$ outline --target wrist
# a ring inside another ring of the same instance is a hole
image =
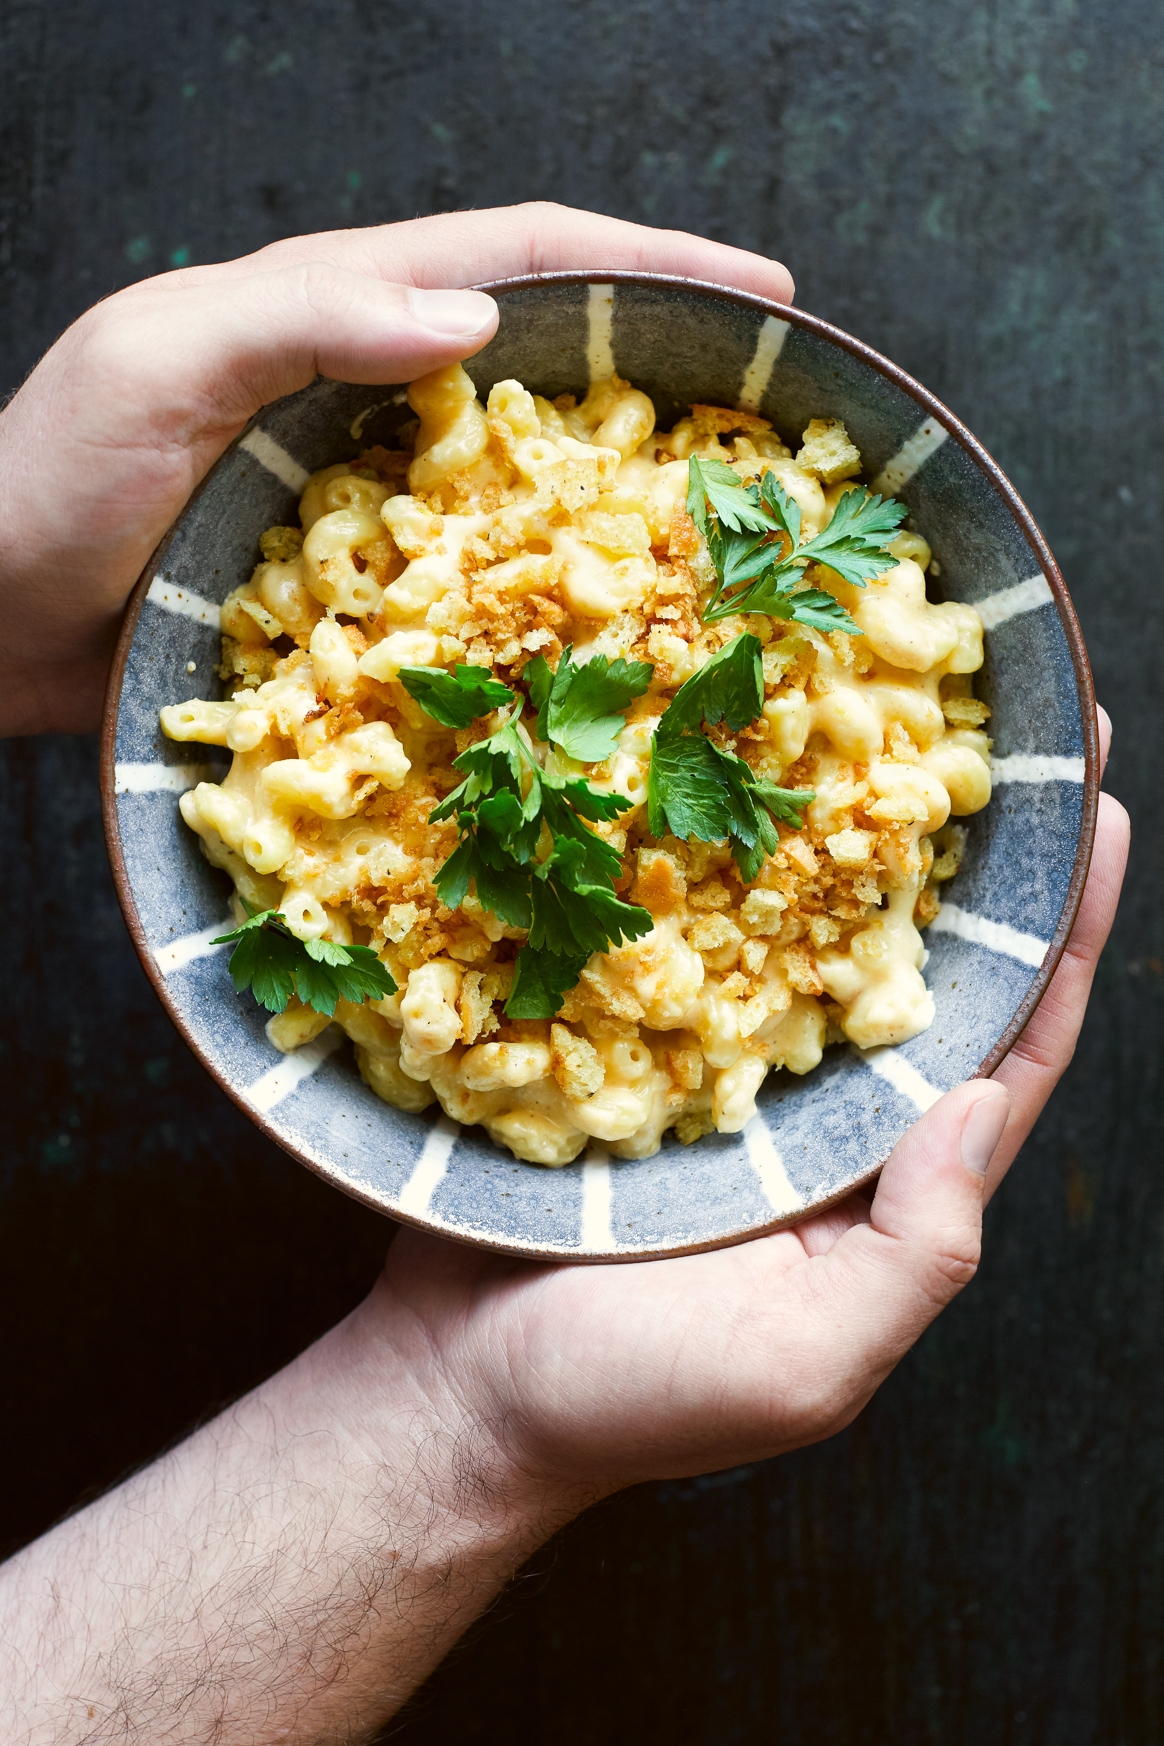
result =
[[[291,1368],[303,1371],[305,1419],[317,1421],[324,1412],[335,1435],[342,1437],[377,1493],[396,1542],[390,1552],[406,1544],[416,1581],[426,1569],[456,1570],[466,1595],[481,1586],[496,1588],[546,1539],[593,1501],[595,1490],[539,1471],[526,1455],[519,1420],[494,1373],[481,1375],[469,1355],[450,1350],[404,1308],[381,1280],[367,1299]]]

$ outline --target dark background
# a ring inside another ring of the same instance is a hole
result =
[[[460,1738],[537,1743],[811,1741],[1135,1746],[1164,1739],[1164,1518],[1160,1489],[1164,1234],[1158,1130],[1162,976],[1160,731],[1164,22],[1157,0],[852,0],[619,0],[455,0],[209,5],[10,0],[1,8],[0,388],[10,388],[87,303],[141,275],[240,253],[287,233],[541,196],[720,237],[785,259],[803,305],[874,344],[936,391],[984,440],[1024,493],[1067,572],[1116,734],[1108,785],[1133,811],[1137,858],[1074,1067],[993,1208],[980,1281],[930,1332],[851,1431],[820,1448],[732,1474],[636,1490],[597,1509],[559,1538],[421,1693],[392,1736],[414,1746]],[[13,1547],[290,1356],[362,1294],[380,1261],[385,1225],[268,1146],[195,1065],[153,998],[125,937],[101,847],[94,741],[64,738],[6,744],[2,832],[6,891],[0,1263],[6,1414],[0,1540]]]

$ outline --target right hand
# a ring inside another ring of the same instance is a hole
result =
[[[348,1325],[389,1343],[416,1379],[418,1394],[449,1404],[479,1435],[481,1477],[503,1496],[530,1493],[566,1517],[587,1501],[633,1482],[701,1473],[761,1459],[828,1437],[848,1425],[937,1314],[973,1278],[980,1253],[982,1211],[1072,1058],[1098,958],[1113,921],[1128,850],[1128,817],[1117,801],[1103,794],[1093,860],[1078,919],[1055,976],[1031,1022],[991,1081],[972,1080],[945,1095],[898,1143],[875,1186],[786,1231],[704,1255],[631,1265],[545,1266],[476,1251],[409,1228],[396,1235],[380,1284]],[[1111,729],[1101,711],[1103,747]]]

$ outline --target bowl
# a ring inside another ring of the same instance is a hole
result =
[[[974,437],[924,388],[867,346],[808,314],[725,288],[657,275],[553,273],[487,285],[501,309],[497,337],[465,365],[480,391],[511,376],[547,396],[576,392],[615,369],[653,397],[664,429],[694,401],[750,408],[770,418],[787,438],[816,416],[844,419],[877,488],[903,498],[941,565],[931,593],[975,604],[987,629],[979,692],[991,706],[995,793],[989,808],[971,818],[964,867],[926,940],[936,1022],[903,1046],[867,1051],[833,1047],[810,1076],[771,1073],[747,1129],[683,1145],[670,1136],[652,1159],[614,1162],[595,1144],[574,1164],[554,1171],[518,1162],[477,1129],[388,1107],[360,1080],[348,1043],[334,1026],[290,1057],[275,1052],[255,1001],[235,995],[216,936],[229,926],[226,877],[209,867],[177,812],[182,789],[223,773],[229,754],[170,743],[157,725],[162,704],[217,694],[218,603],[252,571],[261,530],[290,520],[307,473],[383,441],[410,415],[403,391],[321,381],[264,409],[216,465],[152,557],[129,603],[111,675],[103,736],[102,791],[109,851],[121,905],[144,967],[176,1025],[213,1078],[272,1140],[337,1187],[387,1214],[465,1242],[545,1260],[630,1261],[708,1249],[754,1237],[805,1217],[870,1179],[916,1116],[961,1080],[991,1073],[1014,1043],[1049,983],[1074,919],[1091,853],[1098,788],[1094,693],[1078,622],[1051,552],[1012,485]]]

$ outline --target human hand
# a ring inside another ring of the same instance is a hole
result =
[[[537,1266],[401,1230],[372,1297],[301,1357],[151,1466],[63,1523],[0,1570],[0,1734],[43,1746],[65,1739],[303,1741],[369,1739],[537,1545],[586,1503],[631,1482],[726,1467],[821,1439],[846,1426],[933,1317],[974,1274],[983,1207],[1072,1055],[1095,965],[1113,916],[1127,850],[1127,815],[1103,796],[1091,873],[1070,945],[1035,1016],[992,1082],[972,1082],[948,1094],[898,1143],[875,1188],[785,1232],[715,1253],[632,1266]]]
[[[486,344],[497,327],[496,304],[484,294],[454,288],[528,273],[566,268],[651,270],[717,281],[785,302],[793,296],[792,280],[783,266],[725,245],[542,202],[284,240],[237,261],[177,271],[130,287],[90,309],[57,341],[0,418],[0,733],[89,730],[99,723],[103,689],[121,610],[146,561],[205,473],[261,406],[306,386],[318,374],[358,383],[397,383],[469,356]]]
[[[454,1394],[497,1445],[497,1472],[512,1471],[561,1502],[566,1515],[585,1500],[636,1481],[712,1470],[772,1455],[827,1437],[849,1423],[933,1318],[973,1277],[980,1250],[982,1207],[1000,1181],[1072,1056],[1098,956],[1112,924],[1127,852],[1128,823],[1119,803],[1103,795],[1093,862],[1075,929],[1053,981],[1024,1034],[991,1081],[972,1081],[947,1094],[900,1140],[875,1187],[784,1232],[713,1253],[631,1266],[540,1266],[463,1248],[410,1229],[398,1233],[378,1288],[359,1315],[406,1360],[422,1389]],[[1104,757],[1111,728],[1101,713]]]

